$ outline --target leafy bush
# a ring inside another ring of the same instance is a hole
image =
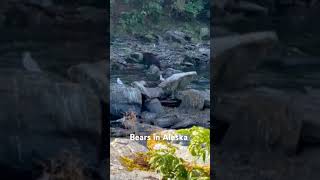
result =
[[[189,129],[185,129],[177,130],[176,132],[179,134],[184,135],[188,135],[191,139],[190,144],[188,148],[188,149],[193,157],[194,156],[198,158],[202,157],[203,161],[205,161],[206,157],[210,156],[210,130],[202,127],[193,126],[195,127],[193,127]]]
[[[117,11],[117,9],[113,9],[116,2],[117,3],[123,3],[127,4],[129,8],[125,11],[121,13],[120,17],[118,22],[114,22],[119,24],[122,29],[128,32],[132,32],[133,30],[140,31],[142,29],[138,28],[147,24],[150,25],[156,25],[162,17],[179,19],[178,18],[188,19],[189,20],[194,19],[205,9],[205,5],[208,4],[209,0],[122,0],[118,1],[110,0],[111,8],[111,14],[113,11]]]
[[[169,151],[161,150],[157,150],[159,151],[152,152],[152,157],[149,162],[152,168],[158,171],[162,175],[163,179],[187,179],[188,176],[188,172],[185,167],[183,163],[184,163],[183,159],[176,157],[174,154]]]
[[[151,139],[147,141],[147,146],[150,152],[144,153],[137,153],[132,157],[121,157],[122,164],[128,168],[128,170],[138,169],[141,170],[154,170],[160,173],[164,180],[170,179],[179,180],[209,180],[210,172],[210,166],[204,165],[199,165],[194,162],[192,163],[188,162],[183,159],[176,156],[176,147],[167,141],[162,139],[158,140],[154,140],[153,136],[160,134],[156,133],[151,135]],[[188,135],[191,139],[188,149],[192,155],[196,158],[202,157],[203,161],[205,161],[206,157],[209,157],[210,149],[210,130],[205,128],[195,126],[189,129],[185,129],[177,130],[176,133],[183,135]],[[157,148],[158,145],[161,148]]]

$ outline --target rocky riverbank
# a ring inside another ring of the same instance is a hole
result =
[[[175,129],[188,128],[194,126],[210,127],[210,82],[209,84],[210,44],[208,41],[195,41],[186,33],[174,30],[169,30],[162,34],[147,35],[144,37],[115,37],[111,42],[111,49],[110,47],[111,59],[110,109],[111,117],[111,136],[116,137],[124,137],[124,140],[129,138],[129,134],[134,134],[142,136],[147,136],[156,131],[167,129]],[[138,177],[142,178],[148,176],[159,179],[157,174],[150,174],[138,171],[130,172],[118,162],[119,159],[113,159],[111,173],[113,179],[118,179],[122,176]],[[111,148],[111,154],[115,157],[128,156],[131,155],[115,150],[119,148]],[[130,141],[129,144],[145,147],[134,141]],[[115,143],[121,139],[112,139],[112,147]],[[132,115],[127,113],[133,113],[135,121],[132,123]]]

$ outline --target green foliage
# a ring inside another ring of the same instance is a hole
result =
[[[117,22],[125,31],[130,32],[134,30],[139,32],[143,28],[138,28],[141,26],[150,25],[154,25],[158,24],[161,17],[165,17],[169,19],[174,18],[179,19],[177,18],[195,19],[204,9],[206,3],[208,3],[208,0],[165,0],[167,1],[161,0],[126,0],[118,1],[110,0],[111,8],[111,12],[118,10],[114,9],[114,3],[125,3],[131,8],[121,13],[119,21]]]
[[[206,2],[205,0],[174,0],[174,1],[171,6],[173,11],[173,14],[179,13],[184,15],[185,17],[189,19],[192,18],[196,18],[204,8],[204,6]]]
[[[121,26],[124,30],[128,32],[132,32],[133,29],[139,29],[139,28],[144,21],[145,13],[139,11],[133,10],[134,11],[126,12],[122,13],[121,15],[120,22],[119,22]]]
[[[189,129],[185,129],[177,130],[176,132],[179,134],[184,135],[188,135],[191,139],[190,144],[188,148],[191,154],[197,158],[199,158],[201,157],[204,162],[206,158],[206,157],[210,156],[210,130],[202,127],[193,126],[195,127],[193,127]]]
[[[177,157],[172,153],[170,151],[158,150],[152,153],[152,157],[149,162],[151,166],[151,168],[153,168],[159,172],[163,178],[164,179],[175,179],[180,180],[187,179],[188,175],[188,172],[185,167],[183,163],[183,159]]]
[[[185,7],[185,11],[188,13],[192,14],[193,16],[194,17],[195,17],[201,12],[204,7],[204,2],[201,0],[190,0],[190,1],[186,3]]]
[[[156,134],[152,134],[151,139],[147,141],[147,146],[150,152],[144,153],[137,153],[134,158],[122,157],[122,164],[126,166],[130,170],[136,169],[143,170],[154,170],[160,173],[163,180],[169,180],[167,179],[178,180],[209,180],[210,172],[210,166],[206,165],[201,165],[194,163],[196,162],[191,163],[184,160],[176,155],[176,147],[170,143],[162,140],[157,141],[152,137]],[[210,130],[205,128],[195,126],[189,129],[185,129],[177,130],[176,133],[182,135],[188,135],[191,139],[190,144],[188,148],[192,155],[198,158],[202,157],[203,161],[209,156],[210,150]],[[162,148],[157,148],[159,146]]]
[[[188,173],[188,180],[210,180],[210,176],[209,178],[206,172],[205,172],[203,168],[195,167]]]

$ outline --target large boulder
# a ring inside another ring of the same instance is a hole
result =
[[[201,91],[193,89],[190,89],[186,90],[177,92],[176,98],[181,100],[181,103],[179,107],[189,109],[193,109],[202,110],[204,107],[205,99],[204,95]]]
[[[73,81],[79,83],[84,86],[86,86],[92,89],[93,89],[96,94],[103,102],[108,103],[108,91],[109,81],[107,75],[107,63],[104,61],[103,61],[91,64],[81,64],[71,67],[68,71],[69,78]]]
[[[271,53],[274,46],[278,41],[276,33],[272,32],[258,32],[254,33],[250,33],[242,35],[236,35],[218,38],[213,39],[214,45],[214,51],[212,57],[214,65],[213,68],[212,78],[216,85],[217,91],[221,89],[225,90],[228,89],[239,89],[245,87],[245,83],[243,81],[246,79],[249,72],[255,70],[260,63],[264,60],[262,59],[266,57]]]
[[[112,117],[116,118],[120,118],[127,112],[133,112],[137,114],[138,116],[141,112],[142,102],[142,95],[139,89],[133,87],[125,86],[127,85],[116,84],[112,83],[111,85],[110,83],[110,113]]]
[[[158,100],[160,99],[154,98],[153,99],[149,99],[145,101],[144,106],[147,111],[153,113],[160,114],[164,112],[162,111],[164,111],[160,101]]]
[[[176,92],[176,91],[185,89],[186,86],[189,85],[192,80],[197,76],[197,72],[193,71],[189,72],[181,73],[174,74],[159,84],[159,87],[163,89],[166,94],[171,94]]]
[[[0,72],[0,83],[6,85],[0,87],[1,108],[0,115],[1,132],[0,134],[1,144],[0,163],[14,166],[19,165],[29,168],[32,156],[35,154],[41,157],[48,158],[54,156],[63,149],[70,150],[75,147],[77,143],[88,146],[88,154],[95,153],[97,146],[89,145],[87,140],[82,139],[77,132],[81,132],[87,135],[88,139],[93,136],[94,143],[99,138],[102,118],[101,117],[101,111],[99,99],[93,92],[79,85],[64,81],[49,74],[8,69],[2,69]]]

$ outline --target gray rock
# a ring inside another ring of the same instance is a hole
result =
[[[141,113],[141,119],[143,123],[151,124],[154,120],[155,119],[157,118],[157,114],[155,113],[153,113],[145,111]]]
[[[165,79],[173,75],[173,74],[182,73],[182,71],[181,70],[177,70],[172,68],[167,68],[167,69],[163,71],[162,76],[163,74],[163,78],[165,78]]]
[[[159,87],[163,89],[166,94],[171,94],[179,90],[183,90],[186,86],[190,84],[191,81],[195,78],[197,74],[195,71],[191,71],[191,72],[180,73],[174,74],[168,78],[164,81],[159,84]]]
[[[150,98],[160,98],[164,96],[164,92],[162,88],[158,87],[153,87],[155,88],[146,88],[146,90],[148,93]]]
[[[153,88],[149,88],[145,87],[145,82],[143,81],[136,81],[132,83],[132,86],[140,90],[140,92],[148,98],[148,99],[157,98],[161,97],[163,94],[163,90],[161,88],[157,87]]]
[[[109,85],[109,80],[107,77],[107,72],[106,67],[107,69],[107,63],[104,61],[92,64],[81,64],[71,67],[68,71],[68,75],[71,80],[75,82],[79,83],[84,86],[91,88],[96,94],[103,102],[108,103],[108,93],[109,89],[107,88]]]
[[[151,65],[147,71],[147,74],[150,75],[156,75],[154,76],[159,77],[161,73],[159,67],[155,66],[156,65]]]
[[[160,117],[154,120],[153,123],[153,124],[162,128],[168,128],[176,124],[182,120],[176,115],[166,115],[161,117]]]
[[[152,99],[146,100],[144,106],[147,111],[153,113],[160,114],[164,112],[162,111],[164,111],[162,106],[159,100],[160,99],[154,98]]]
[[[175,42],[183,44],[187,42],[190,42],[191,41],[191,37],[187,35],[183,32],[177,31],[172,31],[170,30],[165,33],[164,38],[166,40]]]
[[[198,91],[200,90],[188,89],[190,90],[186,90],[177,92],[176,96],[175,96],[176,98],[181,100],[181,103],[179,107],[189,109],[194,109],[201,110],[204,108],[205,98],[202,92]]]
[[[125,85],[121,85],[112,83],[111,85],[110,83],[110,114],[115,117],[121,118],[125,112],[134,112],[138,115],[140,114],[142,105],[142,96],[140,90],[136,88],[130,87]]]

